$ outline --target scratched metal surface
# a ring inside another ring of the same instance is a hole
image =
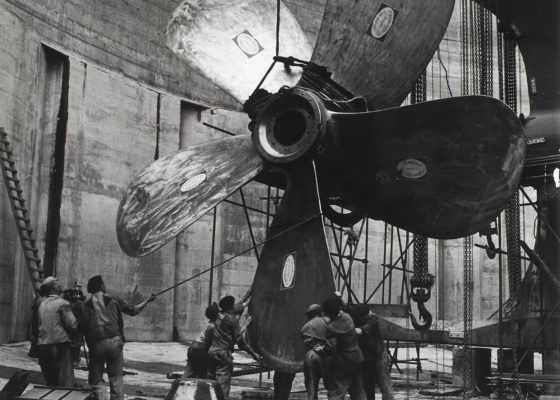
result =
[[[117,218],[117,236],[122,249],[130,256],[137,257],[146,255],[156,250],[172,239],[234,191],[257,175],[263,168],[261,159],[254,147],[250,135],[241,135],[217,140],[186,148],[156,161],[144,170],[131,182],[119,207]],[[191,184],[190,188],[185,186]]]
[[[295,169],[287,168],[288,186],[269,230],[267,241],[262,250],[259,263],[253,283],[252,296],[249,312],[253,319],[249,327],[250,344],[265,358],[266,365],[276,370],[296,372],[301,371],[305,351],[301,337],[300,330],[307,320],[305,311],[310,304],[321,303],[330,295],[334,293],[335,287],[318,195],[316,179],[313,164],[305,161]]]
[[[172,51],[190,67],[224,89],[239,101],[244,102],[251,94],[271,64],[276,50],[276,0],[244,0],[235,2],[216,0],[186,0],[176,9],[167,30],[167,42]],[[281,2],[280,47],[280,55],[310,60],[312,49],[305,34],[289,10]],[[277,64],[270,74],[262,87],[274,93],[283,85],[294,86],[301,76],[301,69],[295,68],[290,71],[285,69],[282,64]]]
[[[468,96],[427,102],[415,105],[366,113],[331,113],[322,158],[317,160],[319,181],[332,196],[340,196],[375,219],[380,219],[414,233],[441,239],[459,238],[480,231],[503,209],[517,188],[522,172],[526,146],[523,126],[512,110],[499,100],[483,96]]]
[[[312,61],[328,67],[333,73],[333,79],[356,95],[365,96],[371,109],[379,109],[397,106],[402,102],[419,76],[428,64],[447,28],[454,6],[454,0],[329,0],[326,6]]]

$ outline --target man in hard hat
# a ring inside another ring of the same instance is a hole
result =
[[[326,340],[326,332],[328,319],[322,316],[322,311],[320,305],[316,304],[312,304],[307,308],[306,313],[309,321],[302,327],[301,332],[307,352],[304,359],[304,375],[307,394],[309,400],[317,400],[319,380],[323,378],[324,385],[327,379],[325,362]]]
[[[335,295],[326,300],[322,306],[323,311],[330,320],[327,326],[326,335],[326,342],[330,355],[328,363],[328,380],[327,391],[328,400],[343,400],[347,392],[352,400],[366,400],[366,396],[363,388],[362,375],[362,366],[364,358],[358,344],[358,339],[354,324],[350,316],[346,312],[342,311],[342,305],[339,299]]]
[[[71,348],[71,335],[78,329],[78,322],[74,316],[69,302],[61,298],[62,287],[54,276],[46,277],[41,286],[41,292],[44,296],[38,308],[37,314],[38,320],[38,332],[39,360],[40,367],[47,386],[61,386],[72,387],[74,375]]]

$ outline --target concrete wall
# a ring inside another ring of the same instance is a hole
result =
[[[41,99],[44,91],[45,63],[43,55],[38,47],[37,37],[14,15],[0,7],[0,32],[1,36],[0,49],[3,55],[0,59],[0,124],[10,133],[13,147],[16,151],[16,163],[20,166],[19,174],[27,203],[33,207],[44,192],[43,182],[48,184],[48,175],[43,174],[48,168],[49,159],[41,155],[50,153],[49,136],[52,127],[45,126],[45,130],[39,129],[40,119],[36,117],[42,114]],[[20,246],[3,182],[0,199],[0,341],[4,342],[11,339],[25,337],[26,326],[22,319],[32,300],[32,290],[21,259]],[[35,212],[33,221],[37,224],[37,216],[41,213]]]
[[[189,145],[222,137],[223,133],[203,125],[204,121],[235,133],[246,133],[248,120],[244,114],[206,106],[239,108],[227,94],[180,63],[163,44],[162,35],[171,12],[178,2],[173,0],[146,0],[131,2],[115,0],[92,0],[88,2],[7,0],[0,8],[0,123],[9,132],[41,252],[44,253],[45,241],[53,239],[57,245],[53,267],[66,286],[100,273],[105,277],[109,292],[134,302],[217,265],[212,275],[206,273],[163,295],[142,314],[125,322],[128,338],[134,340],[156,340],[185,339],[194,337],[205,323],[203,313],[205,306],[226,294],[241,296],[249,288],[257,263],[245,213],[239,206],[225,202],[217,206],[215,224],[213,211],[196,222],[175,240],[152,255],[141,259],[128,258],[119,248],[115,236],[115,215],[122,193],[134,175],[153,160],[157,150],[160,156]],[[0,343],[25,339],[32,295],[6,195],[2,188],[0,196]],[[459,319],[462,314],[462,243],[430,241],[430,271],[437,275],[437,290],[428,308],[440,318]],[[383,278],[381,263],[395,261],[401,255],[395,230],[392,252],[383,248],[384,223],[370,221],[367,252],[368,266],[356,262],[352,269],[352,286],[360,300],[366,291],[366,299]],[[428,68],[428,98],[448,97],[446,75],[455,95],[459,95],[460,81],[458,17],[457,13],[441,46],[441,62],[436,56]],[[497,305],[495,286],[496,266],[475,251],[476,279],[477,316],[484,317]],[[317,36],[325,0],[285,1],[313,42]],[[63,163],[54,174],[57,119],[61,96],[68,96],[68,118],[64,130]],[[396,303],[402,301],[403,272],[395,272],[387,283],[384,294],[379,290],[370,301]],[[251,182],[243,190],[248,206],[266,210],[267,187]],[[248,211],[257,244],[264,240],[267,220],[261,213]],[[61,193],[60,205],[50,210],[53,189]],[[59,50],[61,59],[51,57],[42,44]],[[63,59],[68,61],[67,89],[63,84]],[[365,235],[357,252],[358,257],[365,257]],[[241,204],[241,197],[238,191],[229,199]],[[412,254],[410,250],[405,267],[412,268]],[[532,223],[532,215],[526,217],[527,233]],[[48,224],[59,219],[59,228]],[[329,240],[334,250],[334,239],[329,232]],[[210,259],[214,237],[214,257]]]
[[[170,16],[179,3],[175,0],[145,0],[132,2],[116,0],[65,1],[55,0],[46,0],[38,2],[34,0],[6,0],[3,6],[17,14],[26,27],[31,27],[38,32],[43,42],[63,50],[68,53],[129,77],[134,80],[195,101],[216,106],[239,107],[238,103],[222,90],[184,65],[165,45],[164,32]]]

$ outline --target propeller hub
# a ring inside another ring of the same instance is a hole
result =
[[[253,130],[253,140],[261,156],[274,163],[288,163],[313,154],[325,131],[326,112],[322,100],[311,91],[301,88],[284,89],[277,93],[264,110],[257,116]]]

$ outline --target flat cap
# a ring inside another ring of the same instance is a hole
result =
[[[321,309],[321,306],[318,304],[312,304],[307,308],[306,313],[310,313]]]
[[[43,292],[47,292],[51,290],[56,284],[58,281],[58,279],[52,276],[47,276],[43,281],[40,287],[40,290]]]

